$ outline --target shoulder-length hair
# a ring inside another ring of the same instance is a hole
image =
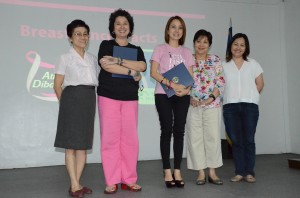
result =
[[[169,38],[170,40],[168,33],[169,28],[172,21],[177,19],[178,20],[179,20],[183,28],[183,34],[181,38],[179,40],[179,45],[184,45],[186,34],[186,26],[184,21],[181,17],[176,15],[177,16],[173,16],[170,18],[169,19],[165,27],[165,42],[168,43],[169,43]]]
[[[245,41],[245,47],[246,47],[245,51],[242,56],[244,60],[248,61],[248,59],[247,58],[250,53],[250,46],[248,38],[246,34],[240,33],[238,33],[234,35],[231,40],[230,45],[230,49],[228,53],[228,56],[226,58],[226,62],[229,62],[232,58],[232,54],[231,49],[232,45],[236,39],[243,38]]]

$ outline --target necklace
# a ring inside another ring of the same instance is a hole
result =
[[[200,55],[199,59],[195,53],[194,58],[195,56],[195,60],[200,61],[206,61],[207,58],[207,54],[206,54],[203,56]]]
[[[200,74],[204,72],[205,70],[205,65],[207,58],[207,54],[205,54],[204,59],[201,57],[198,59],[196,56],[196,54],[194,55],[195,59],[196,71],[194,72],[199,72]]]

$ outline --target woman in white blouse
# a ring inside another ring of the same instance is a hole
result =
[[[67,35],[72,46],[68,53],[62,55],[59,63],[55,69],[54,89],[60,104],[56,138],[54,146],[65,149],[65,162],[71,183],[68,191],[70,196],[80,198],[84,196],[84,194],[90,194],[93,192],[90,188],[82,186],[80,183],[80,178],[86,162],[86,150],[91,149],[92,148],[94,129],[94,121],[96,102],[95,88],[98,84],[98,80],[97,77],[100,69],[99,68],[96,57],[85,50],[89,41],[89,34],[90,30],[88,25],[83,21],[79,20],[75,20],[67,25]]]
[[[235,166],[235,176],[231,178],[232,182],[242,181],[244,178],[247,182],[251,183],[255,182],[255,175],[254,171],[255,161],[255,136],[256,128],[259,116],[259,109],[258,107],[260,95],[264,85],[263,75],[263,71],[259,63],[247,56],[250,54],[250,47],[248,37],[242,33],[238,33],[233,36],[231,43],[231,49],[225,63],[223,63],[224,73],[226,84],[224,93],[223,108],[223,114],[226,131],[232,143],[232,149]]]

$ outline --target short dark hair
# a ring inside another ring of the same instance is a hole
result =
[[[228,52],[228,56],[226,58],[226,62],[228,62],[232,59],[232,55],[231,48],[233,43],[236,39],[243,38],[245,41],[245,49],[246,47],[244,54],[243,52],[243,56],[242,54],[244,60],[248,61],[248,59],[247,58],[250,53],[250,46],[248,38],[246,34],[240,33],[235,34],[232,38],[230,43],[230,47]]]
[[[128,35],[128,37],[131,37],[133,33],[134,27],[134,23],[133,18],[128,11],[124,10],[120,8],[119,9],[114,11],[114,12],[110,14],[109,21],[109,29],[110,35],[114,38],[116,38],[116,36],[114,32],[114,25],[116,18],[120,16],[124,17],[128,20],[129,24],[130,31]]]
[[[90,30],[89,26],[83,21],[79,19],[75,19],[77,20],[73,20],[70,24],[67,25],[67,29],[66,27],[68,37],[71,38],[73,33],[74,33],[74,29],[78,27],[83,27],[87,29],[88,35],[90,31]]]
[[[169,43],[169,37],[168,32],[170,25],[172,21],[177,19],[177,21],[178,19],[183,27],[183,34],[181,38],[179,40],[179,45],[184,45],[186,34],[186,26],[184,21],[181,17],[176,15],[177,16],[173,16],[170,18],[169,19],[166,25],[165,30],[165,42],[168,43]]]
[[[195,41],[200,37],[207,37],[209,44],[210,47],[212,43],[212,34],[209,32],[203,29],[201,29],[197,31],[194,36],[193,42],[195,45]]]

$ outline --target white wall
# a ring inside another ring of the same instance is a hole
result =
[[[289,125],[291,140],[291,152],[300,154],[300,126],[299,122],[300,114],[300,108],[299,97],[300,83],[299,79],[300,67],[299,57],[300,53],[300,1],[294,0],[285,0],[285,28],[286,32],[285,36],[286,42],[286,55],[287,87],[287,94],[286,96],[288,104],[288,113],[289,121],[287,124]]]
[[[192,48],[193,34],[199,29],[204,28],[213,33],[213,43],[211,52],[219,55],[224,58],[227,40],[227,34],[230,16],[233,23],[233,33],[242,32],[247,34],[250,40],[251,50],[250,56],[258,61],[264,69],[265,87],[261,97],[260,110],[260,118],[256,133],[257,154],[266,154],[294,152],[299,152],[300,148],[298,131],[299,103],[296,102],[298,94],[296,90],[299,84],[294,71],[299,71],[296,59],[299,48],[299,18],[297,11],[299,3],[283,3],[279,0],[230,0],[208,1],[191,0],[187,2],[179,0],[169,1],[161,1],[157,0],[147,1],[134,0],[120,1],[115,0],[107,1],[88,1],[85,6],[79,6],[84,10],[53,8],[11,5],[21,1],[7,0],[0,0],[0,23],[5,25],[0,28],[0,41],[2,45],[0,49],[0,92],[1,96],[0,109],[0,168],[13,168],[64,164],[64,155],[63,150],[54,148],[53,143],[55,136],[58,107],[57,102],[47,101],[34,97],[35,93],[26,89],[26,84],[30,71],[35,66],[29,59],[37,60],[41,58],[39,65],[46,63],[56,64],[59,55],[67,51],[69,46],[66,38],[51,38],[20,36],[20,27],[25,24],[31,27],[59,30],[64,30],[67,23],[76,18],[81,18],[89,24],[93,32],[107,34],[109,12],[101,12],[98,8],[113,9],[121,7],[132,11],[147,10],[151,7],[155,12],[164,13],[190,13],[206,17],[202,19],[184,18],[187,25],[186,47]],[[160,129],[156,111],[154,105],[139,105],[139,131],[140,145],[139,160],[160,159],[159,144]],[[135,35],[151,35],[158,39],[152,42],[146,42],[140,41],[134,44],[140,45],[144,49],[151,50],[157,44],[163,42],[163,31],[168,17],[160,16],[147,16],[134,12]],[[96,116],[95,128],[94,147],[88,156],[88,163],[101,162],[100,156],[99,129],[98,116]],[[101,40],[91,39],[89,51],[96,54]],[[153,81],[149,80],[149,69],[145,75],[149,89],[154,87]],[[69,1],[51,1],[51,5],[64,4],[71,8]],[[82,5],[84,1],[72,1],[72,5]],[[85,7],[98,9],[98,11],[85,11]],[[31,50],[38,52],[38,54],[26,54]],[[40,66],[38,70],[47,70]]]

